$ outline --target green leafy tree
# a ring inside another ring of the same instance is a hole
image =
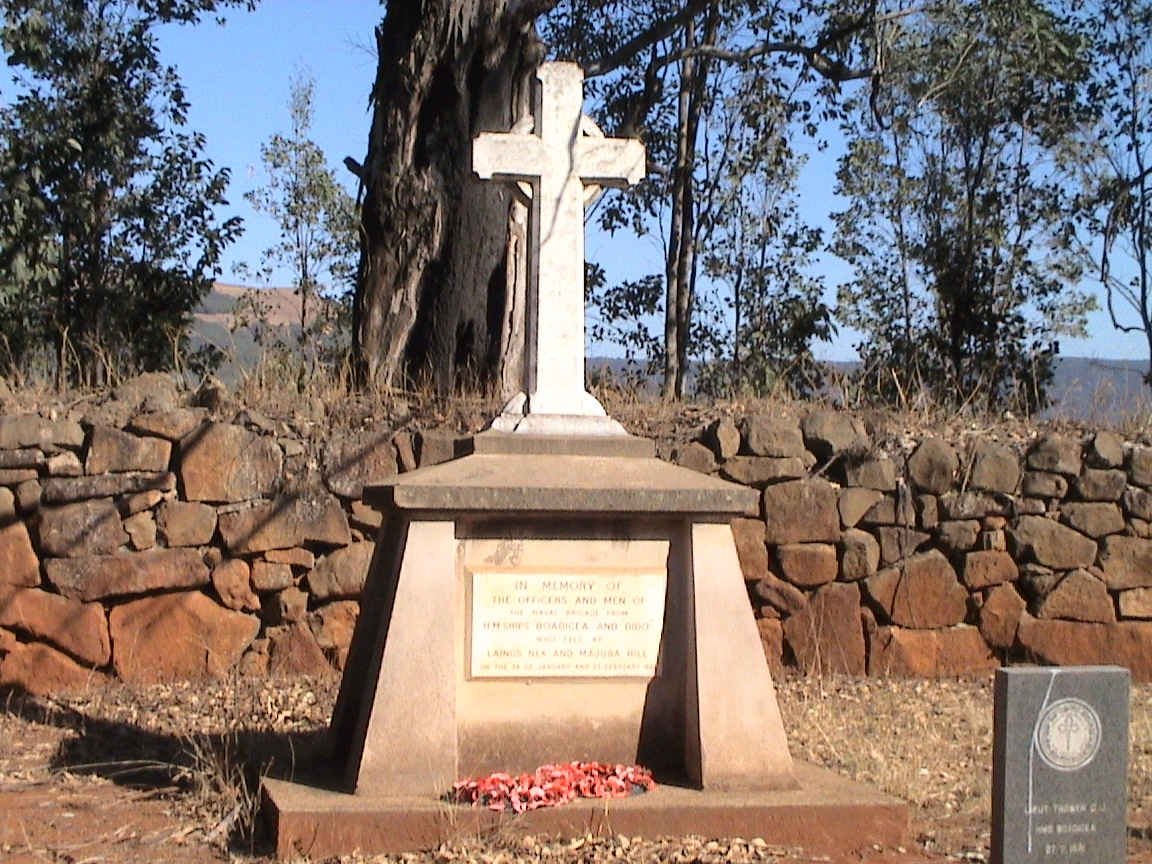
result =
[[[470,168],[470,139],[480,131],[505,131],[528,114],[533,71],[546,55],[534,25],[543,14],[555,58],[577,60],[585,68],[592,113],[612,135],[641,134],[650,151],[650,187],[613,196],[600,208],[604,218],[622,226],[667,225],[666,273],[653,275],[663,283],[665,390],[672,395],[684,391],[695,285],[700,269],[698,243],[705,221],[699,219],[700,148],[708,134],[701,120],[712,96],[713,71],[722,67],[750,68],[760,59],[791,81],[817,79],[833,90],[838,82],[872,74],[868,58],[859,66],[861,38],[872,24],[872,3],[804,2],[794,9],[736,0],[391,0],[376,34],[378,63],[372,98],[373,117],[366,160],[350,165],[363,183],[361,214],[363,239],[354,309],[354,350],[357,370],[364,383],[391,384],[428,376],[444,391],[468,376],[489,383],[509,397],[519,381],[524,309],[524,210],[506,184],[477,184]],[[648,297],[617,298],[626,309],[645,305]],[[822,84],[809,94],[818,112],[824,93]],[[655,282],[645,277],[636,283],[646,293]]]
[[[297,383],[302,388],[314,375],[325,351],[347,344],[352,283],[358,246],[354,199],[338,181],[322,150],[310,137],[314,108],[314,79],[302,73],[292,81],[289,103],[291,130],[287,135],[276,133],[260,148],[267,179],[264,185],[244,195],[256,211],[267,214],[278,224],[278,241],[263,253],[261,274],[267,281],[283,268],[292,274],[292,286],[299,301],[296,347],[299,360]]]
[[[1080,94],[1086,71],[1079,41],[1059,10],[1031,0],[1004,2],[951,0],[896,22],[886,42],[886,82],[850,128],[851,144],[839,172],[839,192],[850,200],[848,208],[837,215],[833,250],[855,268],[855,279],[840,289],[839,319],[866,334],[859,351],[866,371],[876,372],[884,396],[906,395],[911,384],[945,404],[1003,405],[1006,400],[1028,411],[1042,405],[1060,335],[1081,335],[1091,299],[1075,287],[1081,272],[1060,231],[1071,200],[1052,169],[1054,155],[1080,121]]]
[[[1087,102],[1096,109],[1095,122],[1086,125],[1067,161],[1072,183],[1081,190],[1076,219],[1069,224],[1084,257],[1091,261],[1104,289],[1110,321],[1119,332],[1143,334],[1150,364],[1144,380],[1152,387],[1152,5],[1144,0],[1087,3],[1082,10],[1081,26],[1096,55],[1108,59],[1093,66]]]
[[[669,399],[685,395],[692,360],[708,360],[713,372],[749,374],[763,382],[785,366],[798,370],[809,366],[811,341],[827,334],[827,311],[816,300],[814,316],[803,302],[818,297],[820,288],[807,279],[789,286],[782,276],[794,277],[812,250],[812,233],[789,216],[789,226],[774,221],[762,208],[776,206],[775,188],[791,189],[796,180],[791,149],[770,144],[797,132],[814,132],[819,119],[835,112],[839,86],[871,75],[871,64],[862,54],[873,19],[872,5],[804,3],[788,9],[745,0],[687,3],[670,0],[564,0],[545,20],[545,34],[560,55],[574,57],[587,69],[592,110],[620,134],[640,134],[648,149],[650,176],[636,192],[616,197],[599,211],[602,225],[609,230],[624,228],[660,237],[664,250],[664,273],[614,286],[604,286],[590,298],[602,317],[613,308],[649,307],[653,277],[663,276],[662,394]],[[709,250],[723,246],[732,257],[727,263]],[[731,353],[723,347],[734,338],[747,344]],[[780,240],[797,241],[799,256],[786,261],[793,251]],[[754,355],[766,361],[758,370],[744,361]],[[719,281],[728,281],[728,300],[721,299]],[[624,292],[633,292],[632,302],[620,302]],[[717,382],[707,377],[700,381],[710,388]]]
[[[187,104],[177,72],[159,59],[154,28],[163,23],[193,23],[219,7],[243,4],[236,0],[185,0],[181,2],[82,2],[75,0],[3,0],[0,38],[14,74],[0,118],[0,265],[5,276],[0,301],[1,370],[12,375],[38,368],[53,372],[58,383],[99,383],[129,371],[170,367],[176,362],[191,312],[209,288],[223,250],[240,232],[239,219],[217,220],[213,208],[222,205],[229,172],[217,169],[202,156],[204,137],[186,127]]]

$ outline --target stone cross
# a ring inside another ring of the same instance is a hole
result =
[[[620,186],[637,183],[645,174],[645,150],[639,140],[606,138],[582,112],[583,71],[573,63],[545,63],[537,70],[532,133],[481,133],[473,144],[473,168],[481,179],[531,184],[528,299],[523,391],[508,404],[492,428],[513,431],[565,434],[618,434],[624,431],[584,387],[584,211],[587,186]]]

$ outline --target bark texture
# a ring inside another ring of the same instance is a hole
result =
[[[522,342],[513,336],[522,325],[525,270],[523,256],[524,217],[507,185],[480,182],[471,171],[471,141],[480,131],[506,131],[529,110],[531,77],[544,55],[531,22],[549,4],[494,0],[392,0],[376,33],[378,67],[372,95],[373,114],[367,155],[362,170],[362,248],[354,307],[354,350],[360,383],[384,387],[428,380],[443,392],[464,381],[497,385],[502,390],[518,381]]]

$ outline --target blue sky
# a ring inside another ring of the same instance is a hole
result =
[[[160,35],[163,60],[179,68],[191,104],[190,125],[207,136],[207,154],[216,164],[233,170],[229,213],[244,217],[246,231],[227,257],[223,281],[236,281],[230,267],[241,261],[256,265],[262,250],[275,241],[275,228],[269,219],[251,211],[242,195],[261,183],[260,145],[276,132],[287,130],[290,80],[297,69],[306,69],[316,81],[313,136],[343,180],[351,178],[339,163],[346,156],[363,159],[370,118],[367,101],[375,70],[373,29],[383,14],[378,0],[264,0],[254,12],[230,12],[223,27],[208,22],[196,27],[169,27]],[[588,238],[588,256],[604,263],[610,275],[636,276],[662,270],[660,247],[654,238],[608,237],[593,231]],[[1062,340],[1062,353],[1097,358],[1147,358],[1141,336],[1116,333],[1103,311],[1091,315],[1088,340]],[[819,219],[832,208],[831,188],[836,147],[822,154],[814,154],[800,181],[806,218]],[[823,359],[848,359],[854,355],[852,334],[843,332],[834,344],[819,346],[817,353]],[[821,264],[831,295],[848,271],[831,257]]]

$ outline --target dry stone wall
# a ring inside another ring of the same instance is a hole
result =
[[[381,516],[361,502],[364,487],[405,470],[453,458],[455,432],[395,430],[377,418],[346,434],[272,419],[253,411],[189,406],[164,377],[146,376],[122,388],[115,399],[79,413],[0,415],[0,684],[41,692],[85,687],[110,677],[136,683],[219,675],[305,675],[342,669]],[[817,673],[943,676],[981,673],[1008,659],[1057,663],[1120,663],[1142,680],[1152,680],[1152,448],[1107,433],[1050,435],[1001,444],[983,437],[962,445],[931,436],[886,450],[859,418],[823,410],[797,420],[761,414],[715,421],[672,455],[680,464],[760,489],[761,514],[733,523],[748,592],[770,664]]]
[[[680,464],[761,489],[761,515],[734,523],[741,563],[767,656],[774,667],[793,664],[808,672],[932,677],[982,673],[1005,661],[1025,660],[1057,664],[1116,663],[1130,668],[1138,680],[1152,680],[1152,447],[1125,441],[1111,432],[1043,434],[1001,443],[973,435],[962,447],[931,435],[886,453],[858,418],[832,411],[816,411],[798,420],[761,414],[717,420],[673,454]]]
[[[456,435],[392,431],[385,425],[343,434],[304,430],[250,411],[223,412],[187,406],[164,376],[146,376],[121,389],[120,397],[70,420],[31,414],[0,416],[0,684],[41,692],[82,688],[112,676],[134,684],[228,674],[295,675],[327,673],[344,665],[380,516],[360,501],[364,486],[418,465],[450,458]]]

